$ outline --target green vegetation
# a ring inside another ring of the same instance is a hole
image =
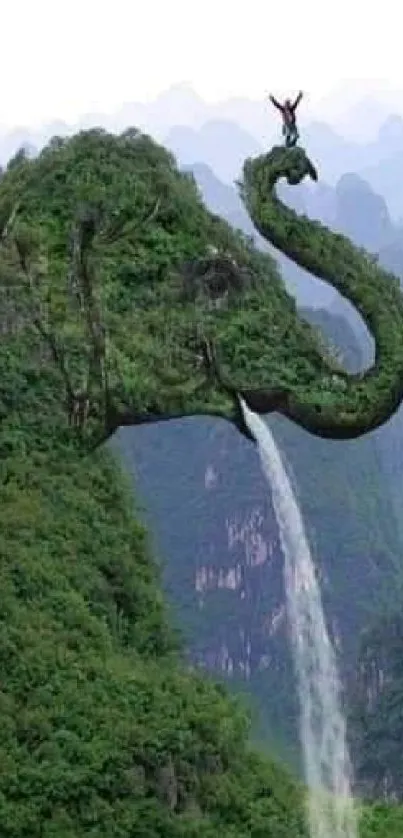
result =
[[[108,399],[124,411],[123,387],[140,409],[156,391],[157,374],[164,361],[163,348],[175,351],[174,332],[165,331],[165,342],[152,342],[160,327],[181,319],[179,308],[164,323],[164,276],[172,277],[167,296],[180,286],[179,266],[184,259],[203,254],[209,244],[230,247],[259,273],[270,270],[279,296],[294,313],[271,261],[254,253],[251,247],[203,210],[192,181],[179,175],[169,154],[134,132],[118,139],[92,131],[65,142],[55,140],[33,164],[20,155],[3,175],[0,187],[1,246],[0,445],[1,653],[0,820],[2,838],[82,838],[86,836],[206,836],[296,838],[303,835],[301,792],[281,770],[260,759],[249,749],[247,719],[222,690],[183,664],[167,623],[156,574],[143,531],[133,518],[131,492],[106,452],[89,450],[102,437]],[[99,213],[100,231],[90,251],[92,218],[89,207]],[[129,369],[130,356],[139,363]]]
[[[61,396],[67,399],[70,420],[79,426],[85,439],[96,444],[122,425],[192,414],[216,414],[242,424],[237,393],[242,392],[251,406],[260,411],[278,409],[319,435],[355,436],[386,420],[401,400],[403,357],[403,305],[397,282],[346,241],[282,208],[273,194],[275,180],[283,173],[294,183],[313,170],[301,149],[278,150],[245,166],[244,199],[257,226],[296,260],[343,289],[371,321],[378,343],[378,358],[374,372],[365,377],[348,377],[330,355],[326,358],[311,329],[299,319],[269,256],[258,253],[247,239],[231,231],[227,224],[205,211],[190,177],[178,174],[173,158],[149,139],[132,129],[117,138],[100,131],[85,132],[69,140],[54,139],[35,162],[18,155],[1,180],[0,217],[9,297],[19,288],[19,307],[28,308],[56,364]]]
[[[403,823],[403,807],[383,804],[377,804],[364,810],[361,819],[361,833],[364,838],[398,838],[402,835]]]
[[[262,413],[277,410],[316,435],[329,438],[346,439],[360,436],[384,424],[398,408],[403,398],[403,298],[398,279],[380,267],[374,257],[354,246],[348,238],[330,231],[320,223],[298,215],[276,198],[275,187],[279,178],[285,177],[290,185],[297,185],[307,176],[317,180],[316,171],[303,149],[275,147],[270,153],[245,163],[241,193],[247,209],[257,229],[263,236],[300,266],[330,284],[351,301],[364,318],[376,341],[376,356],[374,366],[365,374],[349,375],[341,370],[332,373],[330,365],[319,370],[315,380],[302,378],[293,386],[270,391],[271,383],[264,392],[248,389],[245,394],[250,406]],[[249,387],[255,387],[255,381],[251,377]]]
[[[264,764],[248,751],[246,720],[221,690],[180,664],[165,618],[155,572],[141,527],[134,521],[130,493],[108,457],[96,454],[84,462],[75,448],[50,434],[45,422],[36,424],[42,440],[36,440],[28,423],[14,420],[14,430],[2,435],[0,528],[1,560],[0,821],[2,838],[82,838],[86,836],[246,836],[302,836],[299,792],[279,770]],[[21,366],[19,372],[31,393],[29,406],[26,399],[22,412],[40,410],[40,401]]]
[[[1,554],[0,657],[0,830],[2,838],[127,838],[302,838],[302,792],[284,772],[250,751],[246,717],[221,688],[185,666],[168,626],[158,582],[143,530],[134,520],[130,492],[112,459],[98,446],[118,425],[190,412],[208,412],[235,416],[234,401],[211,374],[209,350],[218,337],[234,368],[249,380],[250,354],[257,379],[269,370],[284,383],[312,377],[323,360],[310,327],[300,322],[270,258],[257,253],[249,242],[205,211],[190,179],[179,174],[171,157],[149,139],[132,130],[117,138],[100,131],[85,132],[69,140],[54,139],[33,163],[20,154],[11,163],[0,181],[0,550]],[[368,816],[368,835],[384,836],[379,815]]]

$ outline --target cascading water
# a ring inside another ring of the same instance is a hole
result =
[[[300,732],[306,779],[309,790],[308,803],[308,817],[311,838],[357,838],[357,819],[351,792],[351,768],[346,739],[346,727],[340,700],[340,685],[334,651],[326,627],[318,582],[300,510],[291,484],[269,427],[241,401],[245,420],[258,445],[262,466],[271,488],[284,556],[284,572],[287,607],[300,702]]]

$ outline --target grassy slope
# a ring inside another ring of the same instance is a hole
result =
[[[228,838],[295,838],[302,835],[300,792],[280,769],[260,759],[248,749],[246,719],[222,689],[183,667],[166,621],[157,575],[141,528],[133,518],[129,491],[111,460],[104,454],[85,455],[66,429],[61,381],[34,326],[24,287],[18,296],[15,266],[7,253],[0,265],[2,299],[0,361],[0,525],[1,578],[0,631],[0,821],[2,838],[74,838],[110,836]],[[15,164],[0,188],[0,211],[4,209],[24,177],[31,175],[25,212],[28,222],[38,224],[50,261],[45,288],[49,306],[61,300],[60,288],[64,280],[66,220],[75,200],[108,182],[100,161],[103,139],[88,135],[71,143],[63,159],[46,154],[33,168]],[[132,271],[148,269],[154,279],[162,269],[155,252],[156,242],[151,234],[140,265],[132,258]],[[105,278],[106,292],[124,295],[123,285],[117,282],[116,262]],[[66,310],[62,307],[59,330],[74,343],[78,338],[66,320]],[[116,152],[114,190],[128,173]],[[147,143],[137,152],[139,165],[148,168],[150,147]],[[273,270],[273,294],[285,299],[285,293]],[[186,240],[186,220],[175,221],[179,239]],[[211,235],[210,219],[198,207],[199,219],[206,219],[205,236]],[[97,182],[86,176],[99,166]],[[180,197],[171,199],[180,217]],[[73,351],[72,370],[80,369]],[[169,235],[164,244],[172,249],[174,242]],[[119,149],[108,139],[110,153]],[[179,191],[180,177],[171,176]],[[6,295],[6,285],[15,289]]]

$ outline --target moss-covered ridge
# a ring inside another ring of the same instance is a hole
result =
[[[375,368],[362,376],[348,376],[326,352],[312,329],[298,316],[294,300],[288,295],[271,257],[256,250],[252,242],[205,209],[192,178],[179,172],[172,156],[142,133],[131,128],[118,137],[99,130],[82,132],[68,139],[54,138],[33,162],[17,155],[0,181],[0,291],[5,353],[18,346],[18,358],[40,375],[45,394],[42,407],[51,422],[61,420],[79,434],[87,450],[109,437],[118,427],[188,415],[212,414],[233,421],[245,432],[239,404],[239,394],[258,412],[280,411],[315,434],[342,438],[357,436],[386,421],[401,401],[403,390],[403,304],[397,280],[382,270],[346,239],[282,206],[275,194],[275,182],[284,175],[291,184],[316,174],[302,149],[274,148],[269,154],[245,163],[242,196],[258,230],[299,264],[333,284],[353,302],[365,317],[378,342]],[[17,406],[15,383],[3,381],[0,418],[3,422]]]
[[[322,224],[300,216],[282,204],[275,192],[276,183],[282,177],[295,186],[307,176],[317,180],[316,170],[303,149],[275,147],[270,153],[245,163],[241,194],[253,222],[263,236],[300,266],[331,285],[352,302],[367,324],[375,339],[376,349],[374,365],[365,373],[353,375],[327,368],[311,382],[301,381],[295,386],[277,389],[246,389],[242,394],[251,408],[261,413],[277,410],[316,435],[333,438],[351,438],[359,436],[383,424],[397,409],[403,399],[403,299],[398,280],[391,274],[380,268],[374,257],[356,247],[344,236],[332,233]]]

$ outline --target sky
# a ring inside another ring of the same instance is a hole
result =
[[[2,0],[0,14],[1,33],[0,68],[1,87],[0,124],[4,129],[24,125],[34,126],[58,118],[72,122],[84,112],[113,112],[125,101],[147,102],[174,84],[188,82],[207,101],[214,102],[234,96],[262,99],[269,90],[280,96],[304,89],[313,107],[340,85],[348,94],[350,80],[358,80],[370,89],[374,86],[373,79],[403,90],[403,70],[398,0],[384,0],[371,6],[366,0],[338,0],[332,4],[322,0],[206,0],[74,0]]]

